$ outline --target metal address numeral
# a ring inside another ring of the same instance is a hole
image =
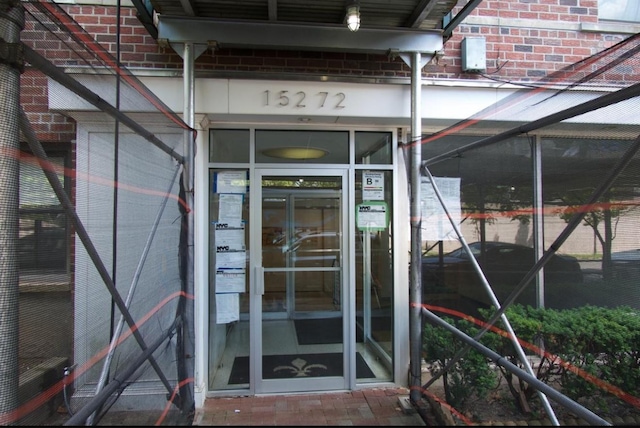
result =
[[[289,104],[289,98],[286,94],[289,92],[285,90],[279,92],[279,99],[280,100],[278,105],[283,106],[285,106]]]
[[[319,92],[318,95],[320,95],[322,98],[322,102],[321,100],[320,106],[321,108],[325,106],[324,105],[328,95],[328,92]]]

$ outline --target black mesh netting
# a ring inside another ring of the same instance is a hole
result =
[[[490,106],[471,117],[421,140],[423,206],[422,233],[424,253],[422,259],[423,302],[428,318],[436,315],[476,321],[476,330],[465,331],[479,343],[489,343],[525,371],[529,367],[533,375],[584,405],[586,409],[605,416],[637,414],[640,404],[637,394],[638,371],[636,319],[640,308],[640,233],[637,227],[640,216],[640,167],[639,86],[638,81],[640,36],[636,35],[614,46],[536,82],[526,84],[501,81],[512,89]],[[465,381],[459,377],[470,347],[459,346],[461,352],[441,366],[434,362],[436,379],[446,370],[451,391],[465,389]],[[501,349],[488,331],[497,326],[506,338],[513,327],[518,343]],[[525,382],[514,382],[513,394],[523,407],[534,394]],[[536,409],[544,415],[554,414],[541,394]],[[619,367],[627,367],[632,375],[621,374]],[[437,352],[429,343],[427,354]]]
[[[10,424],[100,424],[117,422],[119,412],[132,409],[148,413],[148,424],[186,425],[193,414],[193,360],[192,298],[193,292],[188,266],[192,266],[188,247],[190,204],[181,188],[189,184],[185,147],[195,139],[191,129],[85,30],[55,3],[46,0],[19,2],[9,14],[17,29],[23,18],[25,26],[20,33],[25,64],[1,70],[0,83],[8,92],[15,69],[20,71],[19,105],[7,126],[20,130],[20,147],[12,147],[20,174],[7,168],[3,173],[17,177],[16,194],[2,202],[17,207],[14,219],[16,263],[1,266],[7,279],[7,310],[18,315],[14,322],[5,324],[8,347],[1,347],[7,385],[2,394],[3,421]]]
[[[22,13],[11,10],[3,15],[23,45],[24,64],[0,64],[0,104],[3,183],[0,274],[2,278],[0,369],[0,411],[3,423],[39,424],[54,409],[64,416],[58,423],[98,424],[103,419],[116,416],[123,407],[149,413],[149,424],[188,424],[192,409],[193,327],[189,216],[191,212],[183,184],[189,182],[185,157],[194,135],[190,129],[110,53],[55,3],[44,0],[20,2]],[[552,309],[623,308],[635,316],[640,306],[637,284],[640,276],[638,217],[639,162],[638,35],[534,83],[499,82],[511,89],[495,93],[499,100],[479,113],[440,132],[422,138],[424,206],[423,302],[430,313],[482,317],[507,329],[502,310],[482,313],[492,306],[519,304]],[[565,365],[565,347],[549,357],[539,343],[526,347],[529,360],[538,365],[546,358],[590,383],[586,386],[573,382],[601,399],[614,398],[605,409],[622,412],[638,408],[638,337],[633,346],[615,355],[629,373],[620,384],[611,383],[599,366],[623,371],[620,365],[604,364],[611,355],[600,345],[588,350],[590,376],[585,375],[578,360]],[[547,382],[562,381],[566,371],[551,372]],[[549,320],[529,318],[542,333]],[[582,404],[601,410],[606,407],[588,400]]]

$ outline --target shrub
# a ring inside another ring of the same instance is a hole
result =
[[[640,390],[640,311],[628,307],[608,308],[588,306],[573,309],[557,310],[518,305],[514,305],[505,310],[505,315],[525,352],[533,360],[538,360],[535,370],[536,377],[541,381],[555,387],[562,393],[575,401],[595,405],[604,411],[618,391],[634,392]],[[443,378],[447,402],[453,406],[462,405],[471,394],[484,394],[496,380],[491,377],[490,362],[476,350],[471,349]],[[426,324],[423,333],[423,348],[425,361],[434,366],[433,373],[437,374],[465,345],[444,329]],[[519,359],[512,340],[505,335],[490,331],[481,336],[480,342],[524,370],[524,365]],[[534,397],[535,389],[504,368],[498,366],[519,408],[523,411],[529,409],[528,402]],[[472,338],[480,329],[464,319],[454,323],[450,319],[442,318]],[[494,313],[494,309],[478,310],[486,320]],[[507,331],[500,319],[495,326],[505,332]]]
[[[488,359],[479,352],[471,349],[448,370],[442,374],[446,402],[455,407],[463,407],[469,398],[473,396],[483,396],[491,389],[495,388],[499,382],[496,374],[490,367]],[[463,343],[454,339],[453,333],[426,323],[423,332],[423,356],[426,362],[430,364],[433,376],[441,373],[455,354],[464,347]],[[455,325],[451,318],[443,318],[444,320],[462,330],[467,331],[472,335],[477,333],[478,329],[472,327],[471,323],[460,319]]]

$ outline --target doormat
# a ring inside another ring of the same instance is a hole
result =
[[[263,356],[263,379],[282,379],[300,377],[312,377],[343,376],[343,353],[326,353],[324,354],[309,354],[275,355]],[[228,384],[242,384],[249,383],[249,357],[245,356],[235,357],[229,379]],[[356,353],[356,378],[376,378],[360,353]]]
[[[298,319],[294,321],[298,344],[303,345],[322,344],[343,343],[342,326],[342,318],[338,317],[332,318],[308,319]],[[357,342],[362,342],[363,338],[362,329],[356,328],[356,338]]]

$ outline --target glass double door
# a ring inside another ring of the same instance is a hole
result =
[[[253,214],[260,225],[261,236],[256,249],[261,261],[256,264],[256,284],[252,298],[252,332],[256,393],[331,390],[348,388],[352,364],[349,351],[350,335],[348,295],[346,287],[348,252],[346,204],[348,200],[346,170],[307,169],[285,170],[260,169],[255,172],[261,211]]]

